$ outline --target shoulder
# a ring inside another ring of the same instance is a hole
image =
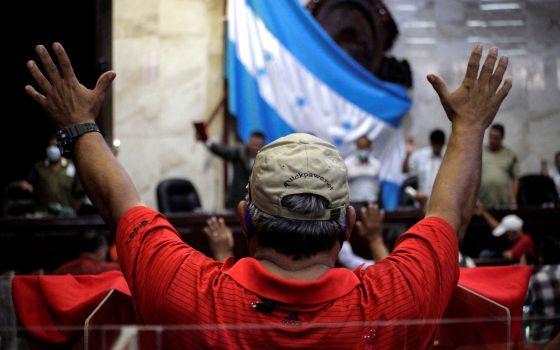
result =
[[[413,151],[412,157],[418,158],[422,158],[426,157],[430,155],[431,149],[430,147],[421,147],[423,148],[417,149],[414,153]]]

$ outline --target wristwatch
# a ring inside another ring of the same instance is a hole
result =
[[[68,127],[62,129],[57,132],[57,136],[58,146],[61,152],[62,156],[68,159],[72,159],[75,141],[81,136],[89,132],[101,132],[96,123],[85,123],[81,124],[78,124]]]

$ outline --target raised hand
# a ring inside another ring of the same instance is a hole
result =
[[[211,218],[207,220],[207,226],[203,230],[208,238],[210,245],[210,249],[215,259],[224,262],[228,257],[233,255],[234,240],[232,232],[227,226],[222,218],[211,217]]]
[[[479,65],[482,54],[482,45],[478,44],[473,49],[468,64],[463,82],[455,91],[449,92],[445,82],[435,74],[431,74],[426,77],[437,93],[448,117],[454,125],[465,126],[471,128],[480,126],[483,130],[487,128],[494,118],[502,102],[507,95],[512,85],[512,77],[507,77],[504,81],[503,77],[508,65],[508,58],[503,56],[498,59],[498,51],[496,47],[491,48],[479,73]],[[498,61],[496,69],[496,61]]]
[[[100,76],[94,89],[88,89],[77,80],[70,60],[63,47],[60,43],[54,43],[52,46],[58,65],[54,61],[47,49],[42,45],[38,45],[35,50],[43,66],[43,72],[38,66],[34,60],[27,61],[27,66],[38,88],[29,85],[25,87],[26,92],[44,109],[50,114],[54,122],[61,128],[81,123],[94,122],[100,111],[107,92],[116,75],[113,71],[106,72]]]
[[[475,45],[472,51],[467,65],[465,77],[460,86],[454,92],[449,92],[445,82],[439,77],[433,74],[428,75],[428,79],[437,93],[448,118],[452,123],[452,130],[445,155],[436,178],[428,206],[427,216],[436,216],[445,220],[453,227],[459,239],[462,238],[470,221],[480,185],[482,150],[482,144],[485,129],[490,125],[512,85],[511,77],[503,79],[508,63],[507,57],[498,58],[498,48],[491,48],[479,73],[480,63],[482,55],[482,45]]]
[[[375,204],[370,204],[366,207],[362,207],[360,215],[360,220],[356,222],[356,227],[358,231],[359,235],[367,239],[373,259],[376,261],[383,259],[389,254],[383,240],[383,225],[385,212]]]

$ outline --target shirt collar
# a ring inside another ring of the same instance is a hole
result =
[[[347,294],[353,289],[361,283],[355,273],[348,269],[344,268],[332,268],[319,278],[313,281],[300,281],[281,278],[271,273],[259,262],[253,258],[243,258],[231,266],[232,267],[224,272],[240,285],[255,294],[279,302],[294,305],[314,305],[335,300]],[[225,268],[230,265],[226,261]]]

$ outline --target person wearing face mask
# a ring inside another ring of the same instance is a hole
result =
[[[379,196],[379,174],[381,167],[381,163],[371,154],[372,143],[366,136],[362,136],[356,140],[356,151],[345,159],[348,171],[348,179],[350,194],[350,204],[359,212],[362,207],[366,207],[371,203],[377,203]]]
[[[74,164],[70,161],[62,157],[60,150],[57,145],[57,141],[56,136],[51,136],[48,141],[46,151],[46,158],[34,164],[27,179],[19,182],[19,186],[24,190],[35,194],[36,206],[36,212],[40,215],[71,216],[75,215],[78,210],[84,196],[84,192],[77,176]]]

